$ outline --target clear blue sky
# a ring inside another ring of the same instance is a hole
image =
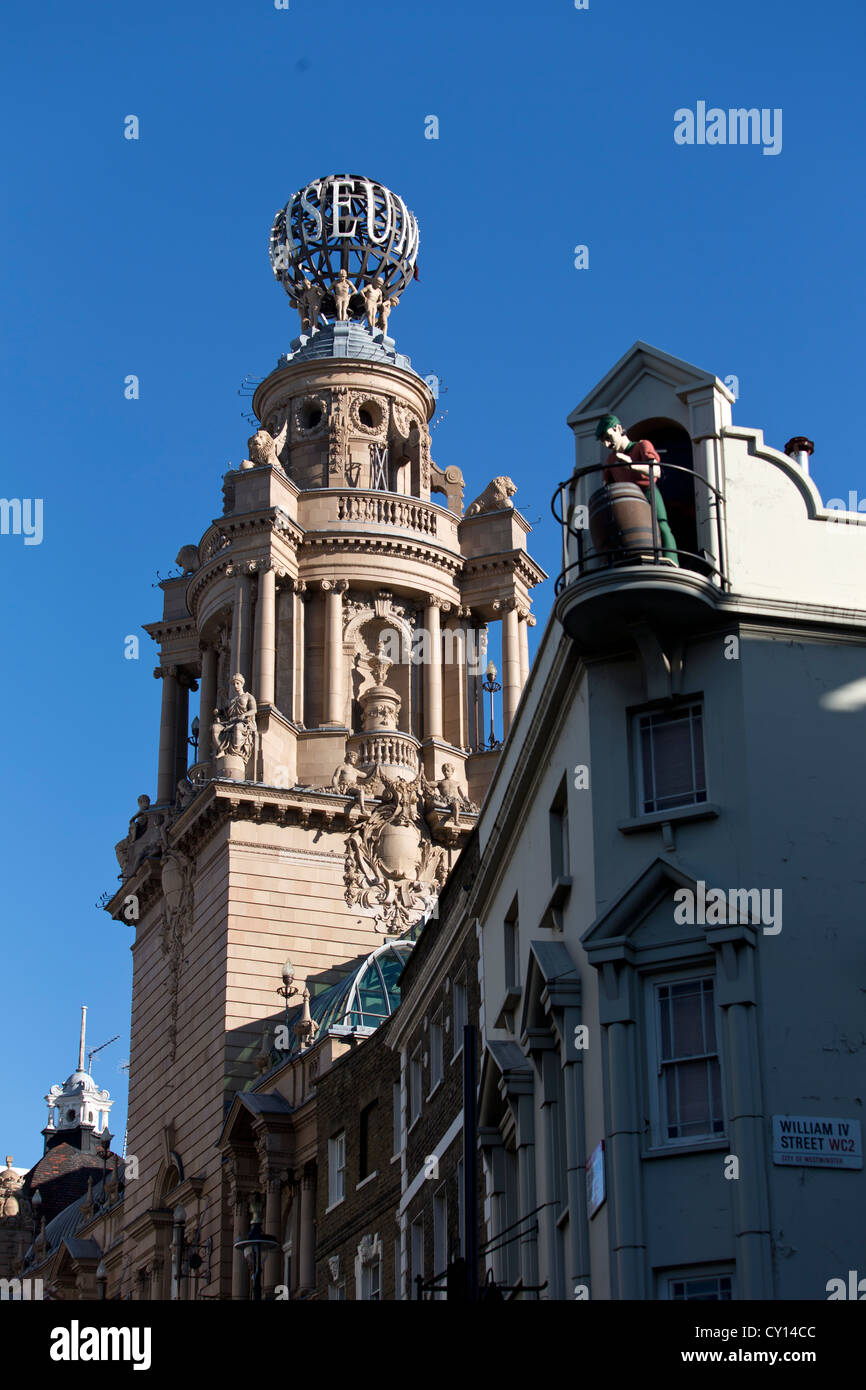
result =
[[[420,275],[391,321],[398,344],[422,373],[437,372],[447,386],[433,457],[464,469],[468,501],[496,473],[514,477],[536,557],[554,574],[559,542],[547,505],[555,482],[571,470],[567,413],[638,337],[741,384],[734,420],[761,429],[774,447],[803,432],[817,441],[812,471],[824,496],[866,495],[860,450],[850,447],[861,396],[863,321],[863,8],[849,0],[839,4],[594,0],[581,12],[568,0],[411,3],[244,0],[61,4],[51,1],[6,12],[0,89],[5,147],[2,495],[44,499],[44,543],[0,536],[7,705],[2,808],[4,1081],[0,1150],[29,1165],[41,1154],[45,1091],[74,1067],[80,1003],[88,1003],[91,1043],[122,1034],[93,1069],[117,1099],[113,1129],[124,1135],[132,934],[93,906],[117,874],[113,850],[143,789],[154,795],[159,699],[150,638],[139,661],[123,660],[124,637],[162,612],[155,580],[221,510],[221,474],[245,455],[242,378],[265,376],[296,334],[296,318],[269,271],[266,236],[275,210],[299,186],[328,172],[365,172],[401,194],[421,222]],[[707,106],[783,108],[783,151],[674,144],[674,111]],[[537,592],[538,636],[551,604],[552,581]],[[590,270],[574,270],[574,245],[589,246]],[[141,378],[140,400],[123,399],[127,373]],[[140,117],[140,140],[122,138],[126,115]],[[438,115],[440,139],[424,139],[425,116]]]

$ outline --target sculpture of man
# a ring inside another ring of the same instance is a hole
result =
[[[387,335],[388,322],[391,311],[399,304],[399,297],[395,297],[391,299],[384,298],[380,306],[379,313],[379,322],[384,336]]]
[[[244,689],[245,681],[241,673],[236,673],[232,678],[233,692],[222,710],[215,710],[212,728],[213,746],[218,755],[233,755],[247,761],[251,755],[255,732],[255,715],[257,707],[254,697]]]
[[[338,791],[355,798],[358,802],[359,810],[362,815],[367,815],[364,790],[361,782],[369,779],[362,777],[358,770],[358,756],[354,749],[348,749],[345,755],[345,760],[335,771],[332,778],[332,786]]]
[[[324,294],[322,289],[305,278],[303,282],[303,289],[299,297],[299,309],[302,331],[307,326],[311,333],[317,330],[319,317]]]
[[[130,876],[150,851],[155,850],[159,843],[159,827],[164,819],[163,814],[152,810],[149,795],[143,794],[138,797],[138,811],[130,818],[127,836],[114,847],[123,878]]]
[[[634,483],[646,490],[650,489],[650,476],[657,485],[651,489],[662,547],[663,562],[679,567],[676,542],[669,524],[664,501],[658,483],[660,476],[660,456],[648,440],[630,441],[617,416],[608,414],[599,421],[596,431],[596,439],[600,440],[609,451],[603,475],[603,483],[627,482]]]
[[[363,287],[360,292],[364,301],[367,324],[371,331],[375,330],[377,320],[383,300],[381,284],[378,278]]]
[[[348,319],[348,308],[351,295],[356,292],[356,287],[348,278],[347,271],[342,267],[332,288],[336,311],[336,320],[342,323]]]

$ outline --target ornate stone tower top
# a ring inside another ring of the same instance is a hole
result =
[[[86,1007],[82,1005],[78,1065],[62,1085],[53,1085],[45,1097],[49,1110],[49,1120],[43,1132],[46,1151],[58,1143],[64,1142],[91,1153],[104,1138],[112,1138],[108,1133],[108,1116],[113,1103],[109,1091],[98,1088],[89,1072],[85,1070],[85,1045]]]
[[[377,182],[362,176],[333,175],[312,182],[296,193],[276,215],[270,236],[270,254],[274,273],[300,314],[302,327],[313,333],[330,318],[340,323],[364,319],[372,332],[379,328],[385,336],[389,314],[413,276],[419,241],[418,223],[401,198]]]

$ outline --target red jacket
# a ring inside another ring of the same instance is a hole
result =
[[[624,482],[636,483],[645,488],[649,487],[650,477],[649,473],[633,469],[618,459],[614,452],[608,454],[608,462],[603,474],[603,483]],[[660,462],[660,456],[648,440],[639,440],[628,451],[632,459],[638,462]]]

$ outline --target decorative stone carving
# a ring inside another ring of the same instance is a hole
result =
[[[194,545],[184,545],[177,555],[175,563],[181,567],[184,577],[192,574],[198,569],[200,564],[198,547]]]
[[[358,758],[354,750],[348,749],[345,756],[345,760],[335,771],[332,778],[332,787],[343,794],[355,797],[358,802],[359,811],[362,816],[367,815],[363,783],[369,779],[358,771]]]
[[[161,831],[165,818],[164,812],[152,810],[149,796],[142,794],[138,799],[138,811],[130,818],[127,836],[115,846],[115,853],[120,867],[122,879],[126,879],[134,873],[144,859],[158,856],[161,848]]]
[[[385,433],[389,416],[389,403],[388,398],[380,394],[369,391],[352,392],[349,401],[349,420],[353,432],[358,432],[370,437],[380,438]],[[372,424],[365,423],[360,416],[360,410],[370,404],[378,410],[379,420]]]
[[[229,539],[226,535],[214,532],[206,539],[201,548],[201,562],[205,563],[221,550],[229,547],[231,543]]]
[[[450,807],[454,821],[459,823],[460,812],[464,811],[470,814],[477,814],[480,808],[469,799],[466,786],[459,783],[455,776],[455,765],[449,762],[442,762],[442,777],[436,785],[435,790],[436,796]]]
[[[329,421],[329,473],[334,474],[344,473],[347,459],[348,427],[346,415],[347,411],[348,387],[333,387],[332,392],[332,405]]]
[[[381,283],[377,278],[363,286],[360,292],[364,302],[367,325],[371,332],[375,330],[378,317],[383,298]]]
[[[0,1174],[0,1217],[10,1218],[17,1217],[29,1217],[31,1208],[28,1201],[21,1193],[24,1177],[12,1169],[12,1155],[6,1155],[7,1168]]]
[[[379,312],[379,323],[383,333],[383,337],[387,335],[388,321],[392,310],[399,305],[400,300],[398,296],[390,299],[383,299]]]
[[[324,290],[317,285],[311,283],[309,279],[305,277],[302,283],[302,288],[296,299],[292,301],[294,307],[298,310],[301,323],[301,331],[313,333],[318,330],[318,323],[324,298]]]
[[[332,290],[336,311],[336,321],[345,322],[348,318],[349,301],[352,295],[357,292],[354,284],[350,281],[346,270],[341,268],[332,286]]]
[[[399,935],[414,925],[435,901],[447,871],[444,849],[434,844],[422,812],[423,785],[420,777],[412,781],[396,779],[385,782],[381,803],[362,824],[358,825],[348,836],[345,863],[346,903],[376,914],[375,930],[388,935]]]
[[[328,425],[329,406],[323,395],[311,394],[303,397],[296,402],[294,408],[294,433],[298,438],[305,439],[320,435],[324,432]]]
[[[255,467],[262,466],[269,466],[282,469],[282,465],[279,458],[279,451],[284,447],[289,423],[285,420],[280,436],[276,439],[263,427],[259,428],[254,435],[249,438],[247,444],[250,459],[243,461],[249,466]]]
[[[233,780],[242,780],[246,765],[253,753],[256,728],[256,702],[253,696],[244,689],[244,676],[237,672],[232,678],[232,693],[223,707],[214,711],[214,721],[212,725],[213,747],[215,751],[214,765],[217,776],[224,776]]]
[[[503,475],[492,479],[480,496],[467,508],[466,515],[472,516],[484,513],[513,508],[515,503],[511,500],[516,493],[517,487],[509,477]]]
[[[161,877],[164,905],[164,916],[161,941],[162,952],[168,959],[170,1014],[168,1036],[170,1062],[175,1060],[177,1041],[179,992],[184,956],[184,940],[192,923],[195,869],[193,861],[179,849],[170,847],[163,827],[163,860]]]

